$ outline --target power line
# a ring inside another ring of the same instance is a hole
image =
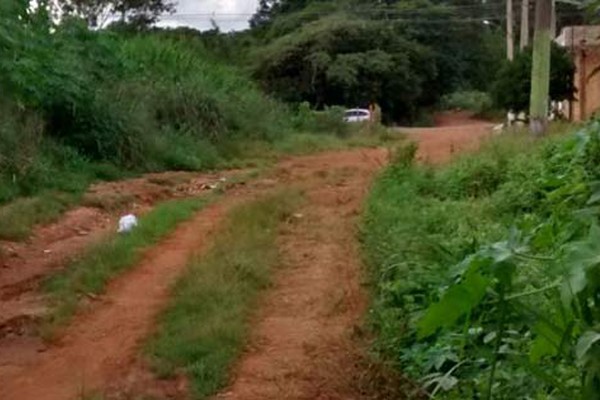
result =
[[[369,13],[393,15],[431,14],[434,13],[448,13],[456,11],[462,11],[462,9],[445,7],[437,7],[430,9],[400,10],[396,9],[368,8],[370,9],[362,8],[343,9],[328,11],[312,11],[308,10],[304,11],[300,11],[292,14],[301,15],[317,15],[315,16],[331,15],[337,13],[351,12],[352,13]],[[216,16],[221,17],[226,16],[239,17],[252,16],[256,13],[234,13],[212,12],[203,12],[201,13],[178,13],[171,15],[174,16],[207,17]],[[476,10],[487,11],[495,11],[501,9],[501,5],[495,5],[492,7],[486,7],[486,8],[479,6]]]

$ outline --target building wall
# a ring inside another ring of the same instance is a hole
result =
[[[586,47],[585,49],[577,48],[574,51],[574,55],[576,67],[576,72],[574,77],[575,85],[577,91],[575,95],[576,100],[572,101],[571,119],[575,121],[579,121],[590,118],[596,113],[600,111],[600,72],[591,76],[595,69],[600,67],[600,47]]]

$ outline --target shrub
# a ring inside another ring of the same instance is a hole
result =
[[[381,175],[372,192],[364,218],[363,244],[372,273],[373,293],[371,321],[378,334],[377,349],[406,373],[419,380],[432,397],[447,399],[483,398],[594,399],[599,390],[600,374],[597,364],[600,315],[596,299],[600,291],[597,256],[600,237],[598,202],[598,160],[600,156],[600,124],[594,122],[576,135],[557,136],[535,143],[518,136],[500,138],[487,145],[480,153],[466,156],[446,166],[433,170],[399,160]]]
[[[498,77],[492,88],[492,95],[496,106],[506,110],[511,110],[519,112],[529,110],[531,79],[532,53],[531,47],[517,54],[513,61],[507,61],[498,73]],[[575,71],[575,67],[571,57],[565,49],[552,42],[551,55],[550,100],[559,101],[572,99],[575,92],[573,76]]]
[[[493,102],[491,97],[488,93],[477,91],[459,91],[448,94],[442,97],[441,102],[441,107],[444,109],[451,110],[456,109],[472,111],[476,114],[483,114],[493,110]]]
[[[267,97],[239,70],[217,62],[204,51],[201,42],[174,40],[160,34],[120,35],[114,32],[89,30],[84,22],[74,19],[65,20],[55,27],[43,13],[28,13],[19,7],[0,18],[0,86],[4,96],[0,109],[0,183],[0,202],[50,189],[80,191],[93,179],[119,175],[118,169],[137,172],[176,169],[194,170],[214,167],[228,155],[231,141],[277,140],[291,130],[290,115],[285,108]]]

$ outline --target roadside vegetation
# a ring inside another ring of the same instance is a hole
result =
[[[211,248],[206,253],[190,262],[188,269],[173,288],[170,304],[159,320],[156,334],[147,342],[146,350],[159,376],[170,377],[182,372],[190,379],[193,398],[200,399],[214,393],[226,383],[231,364],[243,348],[247,336],[249,319],[255,307],[258,293],[269,285],[270,279],[278,260],[278,250],[275,242],[279,225],[290,218],[293,211],[302,197],[297,191],[285,190],[240,206],[233,211],[216,234]]]
[[[200,49],[156,36],[148,36],[125,39],[111,32],[93,32],[76,20],[63,22],[52,35],[48,23],[32,15],[29,24],[11,23],[4,18],[0,22],[5,29],[23,36],[22,40],[7,40],[1,51],[9,47],[2,59],[20,57],[24,66],[8,63],[0,66],[0,85],[9,98],[2,106],[0,162],[2,177],[0,201],[5,202],[19,196],[34,195],[43,190],[54,190],[79,194],[92,179],[115,178],[122,176],[124,171],[139,172],[167,170],[196,170],[213,168],[232,158],[243,148],[240,142],[244,140],[274,140],[292,129],[286,121],[290,119],[284,108],[260,93],[251,82],[231,68],[209,60]]]
[[[495,138],[485,145],[480,153],[464,156],[448,165],[436,168],[412,164],[416,147],[408,146],[397,152],[395,161],[379,178],[369,199],[364,218],[363,243],[371,273],[373,295],[371,323],[377,334],[376,348],[383,356],[416,381],[434,399],[597,399],[600,392],[600,315],[597,310],[600,291],[600,250],[599,199],[600,123],[595,121],[576,133],[554,135],[539,141],[528,140],[522,133]]]
[[[163,31],[134,33],[120,29],[90,30],[85,20],[66,18],[57,26],[43,9],[27,10],[26,1],[10,0],[0,4],[0,115],[0,239],[21,239],[27,236],[33,225],[50,221],[78,201],[90,183],[97,180],[114,180],[145,172],[172,170],[201,170],[241,166],[254,155],[247,151],[257,147],[269,149],[269,154],[279,151],[297,151],[296,144],[308,144],[305,151],[344,145],[342,139],[352,135],[353,128],[343,123],[339,108],[315,114],[309,109],[297,111],[266,96],[244,71],[223,60],[218,60],[203,43],[199,36],[187,37]],[[3,205],[22,198],[13,205]],[[323,133],[312,138],[309,134]]]
[[[161,204],[140,219],[138,227],[126,234],[111,234],[89,248],[80,256],[61,271],[49,277],[43,286],[49,298],[50,312],[41,324],[41,334],[50,338],[59,328],[67,324],[81,305],[81,300],[87,297],[94,297],[102,294],[110,280],[127,270],[135,266],[146,250],[170,233],[182,222],[190,218],[194,213],[202,208],[211,201],[211,197],[199,197],[189,199],[169,201]]]

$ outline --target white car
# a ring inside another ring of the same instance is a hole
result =
[[[365,109],[350,109],[345,111],[344,116],[344,121],[349,123],[371,121],[371,114],[369,110]]]

